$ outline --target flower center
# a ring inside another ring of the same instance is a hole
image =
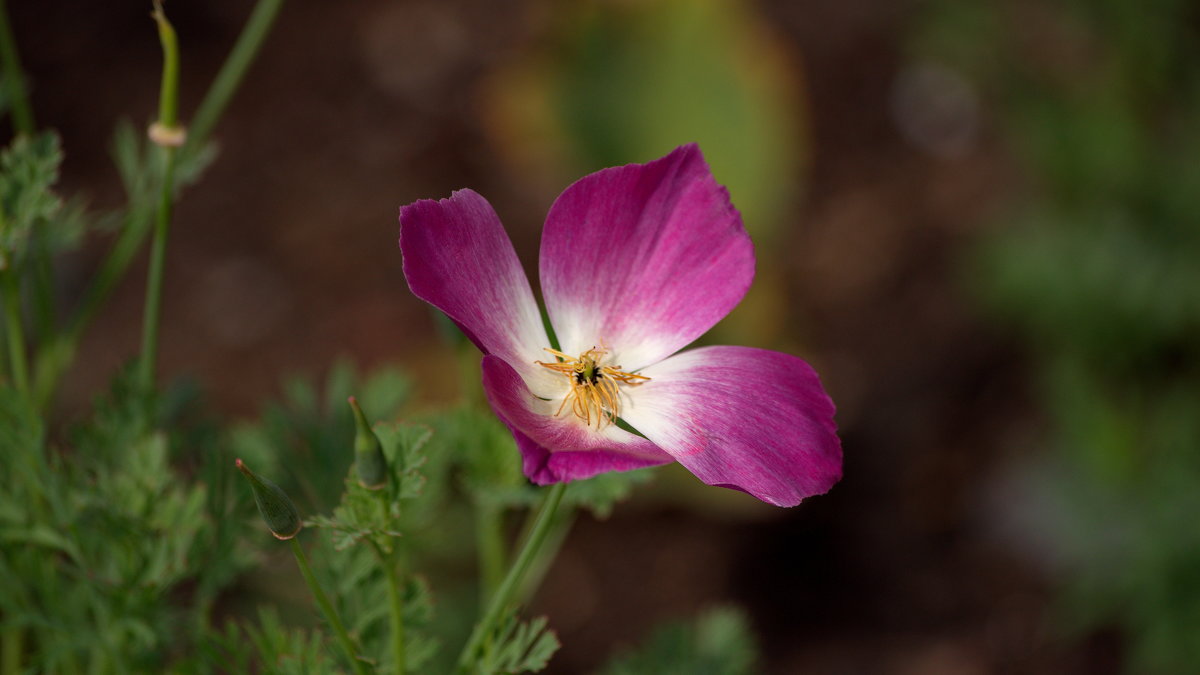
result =
[[[590,426],[594,419],[597,429],[614,422],[619,414],[619,384],[636,386],[651,378],[621,370],[621,366],[601,366],[601,361],[608,351],[593,347],[576,358],[557,350],[548,348],[544,350],[559,358],[554,362],[534,362],[568,378],[570,389],[555,415],[560,415],[570,401],[572,412]]]

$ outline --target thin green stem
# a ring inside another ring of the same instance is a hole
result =
[[[521,583],[523,577],[538,550],[544,541],[566,488],[566,483],[559,483],[550,487],[528,538],[497,591],[493,596],[483,617],[475,627],[457,662],[457,673],[468,673],[485,640],[491,635]]]
[[[140,248],[149,230],[149,218],[145,210],[138,210],[129,213],[121,229],[121,233],[93,279],[83,298],[80,308],[73,318],[65,333],[66,339],[73,344],[78,342],[88,326],[128,268]]]
[[[357,675],[369,675],[365,664],[358,657],[356,648],[330,601],[311,570],[307,557],[299,543],[297,538],[293,537],[289,540],[297,562],[313,596],[328,622],[333,629],[354,670]]]
[[[16,279],[16,269],[10,269],[3,273],[2,289],[10,367],[13,384],[20,393],[27,396],[29,389],[28,367],[26,359],[26,349],[19,288]]]
[[[163,172],[150,257],[143,317],[140,381],[144,391],[153,390],[157,352],[161,293],[166,247],[173,206],[176,146],[169,142],[161,142]],[[154,18],[156,22],[163,52],[163,73],[160,93],[159,118],[155,126],[164,131],[176,130],[179,71],[178,44],[174,30],[163,12],[159,1],[155,0]]]
[[[35,129],[34,117],[28,100],[15,40],[9,20],[5,0],[0,0],[0,67],[3,73],[12,114],[14,130],[18,134],[31,135]]]
[[[142,342],[140,369],[140,381],[144,391],[152,391],[154,384],[154,376],[157,353],[159,318],[161,303],[161,291],[165,262],[165,251],[173,205],[172,200],[172,188],[175,160],[175,148],[167,147],[163,149],[163,160],[165,164],[162,189],[154,230],[154,235],[151,247],[143,319]]]
[[[88,326],[127,271],[149,232],[149,216],[144,210],[134,209],[126,216],[127,220],[117,241],[109,252],[91,283],[78,310],[51,356],[55,360],[44,368],[44,375],[38,386],[40,408],[48,405],[60,378],[72,361],[78,344]],[[201,148],[218,121],[232,95],[240,85],[249,66],[270,29],[282,4],[282,0],[259,0],[252,14],[216,79],[210,87],[195,117],[184,149],[189,153]]]
[[[76,348],[89,324],[104,304],[129,267],[141,246],[149,230],[149,217],[146,211],[139,209],[129,212],[118,238],[85,292],[79,309],[55,344],[45,345],[39,354],[39,359],[47,360],[39,369],[36,387],[38,408],[43,409],[49,404],[60,377],[73,360]]]
[[[192,119],[189,137],[185,145],[185,152],[189,153],[202,147],[243,79],[270,29],[282,5],[283,0],[260,0],[256,5],[240,36]]]
[[[502,527],[501,511],[494,503],[477,504],[476,513],[476,532],[481,581],[481,591],[480,608],[484,607],[502,581],[506,556]]]
[[[385,554],[382,548],[371,540],[371,545],[384,571],[388,586],[390,611],[391,615],[391,645],[395,667],[394,671],[395,675],[404,675],[406,669],[405,654],[405,634],[403,614],[403,593],[396,570],[396,556],[394,551]]]
[[[163,12],[160,0],[155,0],[153,17],[156,22],[164,59],[159,101],[159,124],[172,129],[177,124],[179,68],[179,54],[177,38],[174,29]]]
[[[517,602],[523,602],[530,598],[540,585],[558,554],[576,519],[577,510],[569,505],[560,508],[549,531],[542,545],[531,563],[517,594]]]

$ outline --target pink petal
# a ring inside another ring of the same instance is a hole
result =
[[[622,418],[708,484],[738,489],[777,506],[795,506],[805,497],[825,492],[841,478],[842,452],[833,417],[835,409],[811,367],[799,358],[778,352],[741,347],[718,346],[685,351],[641,371],[652,379],[631,391],[629,404],[622,411]]]
[[[422,200],[401,208],[400,242],[405,276],[413,293],[446,313],[485,354],[494,354],[514,365],[533,382],[543,381],[545,370],[532,362],[546,358],[543,348],[550,346],[530,285],[501,222],[488,202],[474,191],[463,189],[443,201]]]
[[[667,357],[703,334],[737,305],[750,285],[754,272],[754,249],[725,188],[716,183],[697,146],[692,143],[650,163],[611,168],[584,177],[566,189],[549,211],[541,244],[540,275],[547,310],[564,352],[574,355],[604,343],[613,349],[613,362],[633,371]]]
[[[672,458],[648,440],[611,425],[601,430],[587,427],[568,410],[555,417],[559,402],[542,400],[533,394],[515,370],[503,360],[491,355],[484,357],[482,364],[484,390],[493,409],[511,430],[522,454],[524,472],[535,484],[545,484],[583,479],[609,471],[623,471],[671,462]]]

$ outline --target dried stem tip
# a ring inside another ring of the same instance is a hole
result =
[[[380,440],[371,428],[355,397],[351,396],[348,401],[354,413],[356,424],[355,449],[355,464],[359,484],[369,490],[378,490],[386,486],[388,478],[388,472],[387,463]]]
[[[279,486],[251,471],[241,460],[237,458],[236,463],[237,467],[250,482],[257,506],[264,520],[274,536],[281,540],[291,539],[300,531],[302,524],[298,511],[292,501]]]

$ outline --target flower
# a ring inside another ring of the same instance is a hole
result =
[[[842,453],[833,418],[834,407],[810,365],[791,355],[748,347],[710,346],[679,352],[731,311],[748,289],[754,274],[754,249],[725,188],[715,181],[698,147],[691,143],[655,161],[606,169],[577,180],[558,197],[547,217],[541,242],[539,272],[546,312],[560,344],[553,349],[529,283],[499,219],[486,199],[468,189],[455,191],[449,199],[418,201],[400,209],[400,242],[405,276],[413,293],[446,313],[483,352],[482,381],[490,406],[511,431],[523,458],[524,473],[536,484],[546,484],[677,461],[707,484],[739,489],[774,505],[793,506],[808,496],[825,492],[840,478]]]

